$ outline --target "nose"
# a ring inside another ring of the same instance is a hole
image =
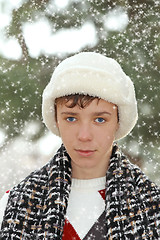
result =
[[[88,124],[84,124],[80,126],[78,132],[78,140],[84,142],[91,141],[92,139],[92,135],[91,128]]]

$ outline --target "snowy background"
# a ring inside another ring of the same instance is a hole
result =
[[[44,88],[47,84],[56,65],[66,57],[81,51],[94,51],[102,53],[107,56],[115,58],[121,65],[125,72],[130,76],[134,83],[136,89],[139,112],[139,119],[137,124],[131,134],[118,144],[133,162],[139,165],[148,176],[158,184],[160,184],[160,108],[159,104],[160,84],[160,0],[113,1],[97,0],[0,0],[0,187],[0,196],[34,170],[40,167],[44,164],[51,158],[61,142],[59,138],[48,132],[42,122],[41,113],[41,95]]]

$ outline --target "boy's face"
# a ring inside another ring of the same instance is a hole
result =
[[[100,100],[94,99],[90,104],[83,109],[76,105],[75,107],[71,108],[67,107],[67,104],[57,103],[57,125],[59,129],[60,135],[65,146],[67,151],[71,158],[72,170],[72,177],[85,179],[105,176],[108,167],[109,161],[112,151],[112,146],[115,136],[115,134],[119,126],[117,118],[117,107],[113,104],[108,102],[101,99]]]

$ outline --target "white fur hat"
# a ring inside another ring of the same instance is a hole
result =
[[[43,94],[42,107],[42,112],[43,120],[47,127],[55,134],[59,136],[59,132],[56,125],[54,104],[56,98],[73,94],[80,94],[89,95],[101,98],[118,106],[119,118],[119,127],[116,133],[115,141],[124,137],[132,130],[136,123],[138,117],[137,110],[137,102],[136,102],[134,86],[130,78],[125,74],[120,66],[114,59],[106,57],[98,53],[92,52],[82,52],[66,59],[59,64],[55,70],[52,76],[51,80],[44,90]]]

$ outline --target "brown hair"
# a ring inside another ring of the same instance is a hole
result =
[[[65,104],[68,108],[72,108],[76,106],[79,106],[80,108],[84,108],[88,106],[93,100],[97,99],[97,103],[99,102],[100,98],[87,95],[79,94],[71,94],[73,95],[69,95],[61,97],[55,99],[55,118],[57,122],[57,104]],[[117,110],[117,116],[119,122],[119,115]]]
[[[61,97],[55,99],[55,118],[57,122],[57,104],[65,104],[67,107],[72,108],[76,106],[79,106],[80,108],[84,108],[90,104],[94,99],[97,99],[98,102],[100,98],[87,95],[79,94],[74,94],[70,95]]]

